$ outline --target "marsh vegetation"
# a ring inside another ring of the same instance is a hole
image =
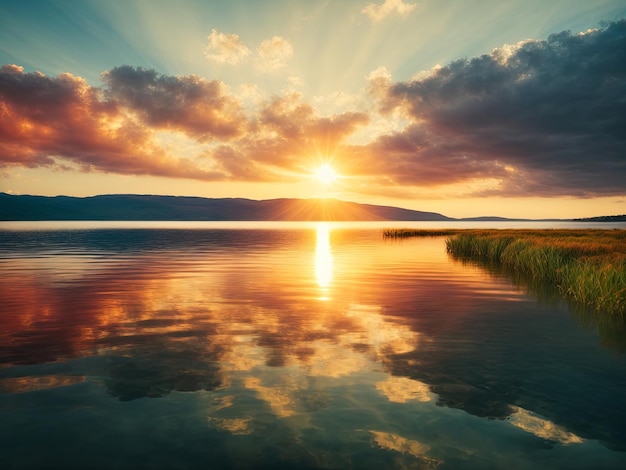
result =
[[[507,229],[503,230],[411,230],[384,230],[383,235],[387,237],[436,236],[447,236],[446,249],[454,258],[492,264],[517,275],[523,276],[535,283],[548,283],[557,287],[566,298],[601,312],[622,317],[626,311],[626,231],[594,229],[540,230]]]

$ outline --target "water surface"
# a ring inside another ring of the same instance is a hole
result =
[[[603,327],[588,313],[508,277],[448,258],[442,237],[398,240],[383,240],[379,224],[199,223],[38,223],[0,225],[0,452],[4,468],[445,468],[624,468],[626,464],[626,340],[622,330]]]

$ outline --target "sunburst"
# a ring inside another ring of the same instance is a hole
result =
[[[314,175],[315,179],[322,183],[322,184],[327,185],[331,184],[337,180],[339,176],[333,168],[328,164],[324,164],[315,170]]]

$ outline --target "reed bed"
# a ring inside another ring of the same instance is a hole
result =
[[[543,230],[539,231],[503,230],[492,231],[466,231],[446,240],[446,250],[455,257],[496,262],[504,268],[527,276],[535,281],[550,283],[557,286],[559,290],[565,297],[603,312],[623,317],[626,312],[626,230]]]
[[[446,241],[446,251],[456,258],[492,263],[506,270],[526,277],[536,282],[549,283],[557,287],[563,296],[601,312],[623,318],[626,311],[626,230],[579,229],[557,230],[529,230],[523,229],[479,230],[467,229],[446,231],[405,231],[399,236],[450,236]]]
[[[396,238],[419,237],[424,237],[447,236],[453,235],[462,231],[458,229],[383,229],[383,237],[388,238]]]

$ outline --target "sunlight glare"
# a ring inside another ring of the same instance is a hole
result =
[[[320,288],[325,289],[329,287],[331,283],[333,275],[333,261],[330,243],[330,234],[328,223],[321,223],[317,225],[317,239],[315,257],[315,277]]]
[[[315,171],[314,175],[317,180],[323,184],[327,185],[333,183],[338,177],[338,176],[334,169],[328,164],[324,164]]]

